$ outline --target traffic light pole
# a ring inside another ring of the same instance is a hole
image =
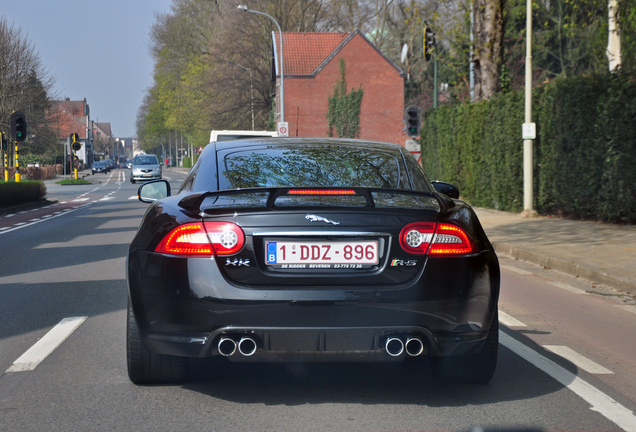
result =
[[[437,57],[437,53],[434,53],[434,108],[438,108],[438,86],[439,88],[438,81],[438,68]]]
[[[1,142],[1,148],[3,153],[4,161],[4,176],[5,182],[8,182],[8,141],[5,133],[4,132],[0,132]]]
[[[15,175],[15,180],[16,184],[21,182],[21,177],[19,169],[19,152],[18,139],[14,140],[15,148],[15,166],[16,170]]]

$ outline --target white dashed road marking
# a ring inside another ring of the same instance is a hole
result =
[[[582,379],[518,341],[501,331],[499,333],[499,340],[502,345],[532,364],[553,378],[583,399],[591,405],[590,409],[599,413],[617,425],[623,430],[632,432],[636,431],[636,417],[634,413]]]
[[[499,317],[499,321],[503,324],[508,327],[527,327],[525,326],[527,325],[506,313],[500,310],[499,311],[498,313]]]
[[[28,371],[33,370],[71,335],[87,318],[85,315],[80,317],[73,317],[65,318],[52,329],[34,345],[15,361],[11,367],[5,373]]]

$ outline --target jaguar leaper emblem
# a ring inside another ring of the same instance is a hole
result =
[[[305,216],[305,219],[310,221],[311,222],[316,222],[320,221],[331,224],[335,225],[339,225],[341,223],[339,222],[333,221],[329,219],[320,216],[314,215],[309,215],[309,214]]]

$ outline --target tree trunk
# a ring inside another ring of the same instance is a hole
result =
[[[474,16],[473,30],[474,34],[474,53],[473,57],[475,85],[474,89],[475,101],[488,99],[500,90],[500,75],[503,58],[503,34],[504,30],[503,19],[503,0],[473,0]]]
[[[609,0],[608,5],[609,21],[608,19],[609,29],[607,52],[607,57],[609,61],[609,67],[610,71],[616,70],[621,64],[621,37],[619,23],[617,18],[618,12],[618,0]]]

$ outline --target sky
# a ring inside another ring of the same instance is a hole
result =
[[[90,108],[91,120],[98,122],[110,122],[113,137],[134,137],[136,133],[135,126],[137,112],[148,89],[152,86],[153,60],[149,54],[150,32],[157,13],[169,13],[172,0],[19,0],[0,2],[0,13],[16,29],[21,29],[22,35],[27,37],[38,54],[42,64],[55,81],[52,93],[61,99],[81,100],[85,98]]]

